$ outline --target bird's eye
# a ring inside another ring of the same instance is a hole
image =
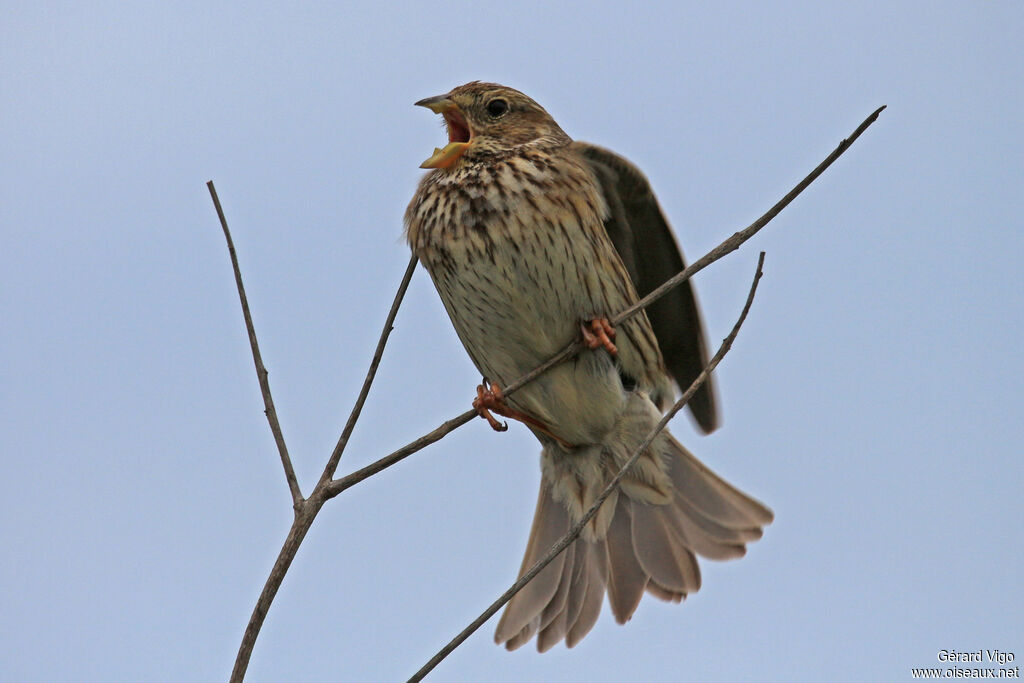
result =
[[[503,99],[497,98],[489,101],[486,106],[487,113],[493,118],[498,118],[507,112],[509,108],[508,102]]]

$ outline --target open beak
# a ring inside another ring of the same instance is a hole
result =
[[[467,122],[455,103],[446,95],[442,95],[423,99],[415,103],[416,106],[423,106],[444,117],[450,142],[443,148],[435,148],[433,155],[421,164],[421,168],[447,168],[456,162],[467,149],[471,141],[472,135]]]

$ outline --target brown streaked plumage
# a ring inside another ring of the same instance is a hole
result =
[[[496,391],[481,390],[474,404],[483,415],[488,409],[524,421],[542,443],[542,482],[535,517],[520,573],[530,567],[584,512],[673,400],[673,382],[686,388],[707,362],[702,321],[692,289],[688,282],[612,331],[606,321],[683,268],[683,258],[644,175],[625,159],[599,147],[572,141],[543,108],[521,92],[495,84],[473,82],[419,103],[446,117],[450,141],[423,164],[433,170],[424,177],[406,213],[407,238],[432,278],[458,334],[474,363]],[[617,622],[629,620],[645,591],[676,603],[701,585],[696,553],[715,560],[740,557],[773,518],[769,509],[720,479],[665,431],[658,436],[585,529],[582,536],[510,601],[497,627],[496,640],[512,650],[536,636],[541,652],[563,639],[571,648],[594,626],[606,593]],[[499,390],[580,337],[581,328],[590,348],[504,399]],[[713,388],[707,383],[689,405],[700,427],[709,432],[718,425]]]

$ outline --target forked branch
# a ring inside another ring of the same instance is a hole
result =
[[[333,478],[367,396],[400,305],[416,265],[416,257],[411,258],[390,310],[361,390],[346,424],[320,478],[308,499],[304,499],[293,469],[275,409],[243,285],[234,245],[214,186],[211,180],[208,186],[226,239],[267,416],[283,466],[295,513],[293,523],[255,607],[242,639],[230,680],[237,683],[243,680],[255,642],[270,606],[301,543],[323,504],[343,491],[433,443],[474,418],[476,414],[472,409],[448,420],[430,432],[371,464],[340,478]],[[610,322],[618,325],[706,267],[739,247],[759,231],[839,157],[877,118],[884,106],[874,112],[820,164],[767,212],[748,227],[732,235],[717,247],[632,306],[616,315]],[[749,308],[757,282],[756,277],[743,315],[710,364],[658,426],[658,431],[680,409],[726,352]],[[503,388],[505,395],[513,393],[552,367],[574,356],[583,349],[582,344],[572,343],[545,363]],[[514,586],[472,625],[437,655],[416,676],[421,678],[511,597],[518,588]],[[567,537],[549,553],[548,562],[571,542],[572,538]],[[521,581],[522,585],[544,566],[538,563]],[[633,463],[635,455],[618,476]],[[610,493],[609,488],[598,501]]]

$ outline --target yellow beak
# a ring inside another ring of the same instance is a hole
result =
[[[422,99],[416,102],[413,106],[422,106],[427,108],[437,114],[442,114],[447,111],[456,106],[454,102],[445,95],[440,95]]]
[[[448,143],[444,148],[435,148],[434,152],[428,159],[421,163],[420,168],[426,169],[439,168],[447,168],[456,162],[466,150],[470,143],[456,142]]]
[[[470,145],[468,126],[457,106],[446,94],[423,99],[415,103],[416,106],[423,106],[435,113],[444,116],[449,134],[450,141],[444,148],[435,148],[434,153],[419,166],[427,169],[436,168],[448,168],[457,161]],[[466,140],[452,140],[457,133]]]

